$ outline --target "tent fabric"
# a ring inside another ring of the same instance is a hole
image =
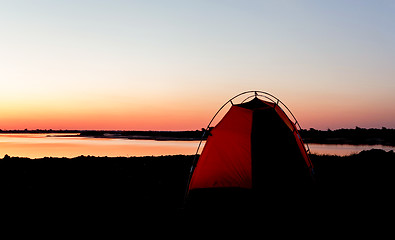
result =
[[[199,159],[199,167],[195,169],[190,184],[190,188],[232,187],[252,188],[251,161],[251,154],[250,156],[251,143],[250,139],[252,116],[252,111],[241,107],[233,106],[230,110],[212,131],[208,138],[205,146]]]
[[[250,101],[237,105],[233,105],[220,122],[213,128],[195,168],[189,186],[189,190],[198,189],[221,188],[240,188],[263,192],[268,191],[272,188],[292,188],[305,185],[311,179],[310,172],[312,165],[296,127],[279,106],[275,103],[264,101],[256,97]]]

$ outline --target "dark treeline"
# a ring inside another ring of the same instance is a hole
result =
[[[62,130],[44,129],[33,129],[15,130],[6,130],[0,129],[0,133],[79,133],[82,131],[80,130]]]
[[[42,129],[28,130],[30,129],[18,130],[1,130],[0,128],[0,133],[45,133],[49,134],[64,133],[78,133],[82,136],[86,137],[109,138],[119,138],[142,139],[167,140],[199,140],[202,138],[204,130],[172,131],[139,131],[131,130],[133,131],[117,130],[62,130]]]
[[[319,130],[312,128],[308,129],[302,129],[300,132],[302,139],[307,143],[338,144],[357,144],[355,145],[366,144],[370,145],[379,144],[391,146],[395,146],[395,129],[380,128],[382,129],[372,128],[369,129],[357,127],[353,129]],[[160,140],[200,140],[203,136],[204,129],[199,130],[179,131],[132,131],[116,130],[112,131],[108,130],[40,130],[42,129],[30,130],[27,129],[23,130],[0,130],[0,133],[55,133],[78,133],[82,136],[86,137],[109,138],[147,139]],[[205,134],[204,140],[208,134]]]
[[[198,130],[192,131],[193,130],[189,131],[81,131],[80,134],[81,136],[92,137],[117,137],[135,139],[143,139],[166,140],[200,140],[203,134],[203,130]]]
[[[368,129],[356,127],[355,129],[343,129],[331,130],[329,129],[324,131],[311,128],[308,130],[301,130],[300,133],[303,140],[307,143],[339,144],[366,144],[368,145],[379,144],[391,146],[395,146],[395,129],[391,129],[383,128],[379,129],[373,128]]]

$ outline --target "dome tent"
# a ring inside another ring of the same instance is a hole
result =
[[[218,207],[228,203],[234,206],[244,201],[257,200],[272,200],[276,202],[280,199],[290,201],[291,197],[300,199],[300,195],[305,194],[311,186],[313,166],[308,155],[309,149],[305,147],[298,130],[300,126],[294,116],[282,102],[271,94],[259,91],[248,91],[235,96],[223,105],[210,122],[206,130],[208,136],[200,157],[193,164],[187,191],[187,199],[195,205],[210,205]],[[229,110],[214,128],[209,127],[217,115],[229,102],[231,106]],[[235,104],[236,99],[248,95],[241,103]],[[287,115],[283,109],[287,111]]]

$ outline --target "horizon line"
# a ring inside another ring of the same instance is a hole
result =
[[[71,132],[92,131],[98,131],[96,132],[103,131],[101,132],[108,131],[125,132],[129,131],[140,132],[175,132],[196,131],[203,131],[207,128],[195,129],[191,130],[141,130],[109,129],[30,129],[24,128],[26,129],[0,129],[0,132],[32,132],[36,131],[49,132],[62,132],[66,131]],[[385,127],[377,128],[371,127],[373,128],[369,128],[359,127],[357,126],[353,128],[338,128],[334,129],[328,128],[324,130],[320,129],[312,128],[301,128],[301,130],[307,130],[326,131],[347,130],[356,130],[360,129],[369,130],[395,130],[395,128],[389,128]]]

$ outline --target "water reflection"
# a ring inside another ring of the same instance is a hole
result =
[[[381,149],[386,151],[395,150],[395,147],[379,145],[358,145],[338,144],[316,144],[310,143],[308,145],[312,154],[322,154],[335,155],[344,156],[358,153],[364,150],[369,150],[374,148],[377,149]]]
[[[76,134],[0,134],[0,158],[7,154],[10,156],[14,156],[34,158],[40,158],[48,156],[57,157],[74,157],[82,155],[103,156],[115,157],[120,156],[149,156],[172,155],[180,154],[187,155],[194,155],[200,141],[163,141],[118,139],[80,137]],[[374,148],[382,149],[387,151],[391,150],[395,150],[395,147],[384,146],[380,145],[345,145],[323,144],[309,144],[311,152],[317,154],[347,155]],[[199,151],[201,152],[204,146],[204,141]]]
[[[0,134],[0,158],[6,154],[10,156],[16,156],[34,158],[39,158],[47,156],[58,157],[74,157],[82,155],[103,156],[115,157],[118,156],[148,156],[171,155],[181,154],[190,155],[195,154],[199,141],[165,141],[143,140],[114,139],[104,138],[94,138],[80,137],[76,134],[72,135],[68,134],[64,134],[65,136],[58,134],[48,137],[48,134]]]

